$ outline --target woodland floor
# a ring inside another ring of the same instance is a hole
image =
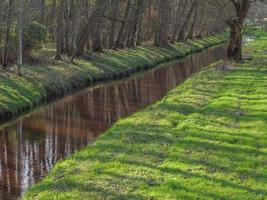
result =
[[[263,37],[247,45],[244,51],[252,55],[254,60],[245,61],[227,70],[221,70],[215,66],[208,67],[172,91],[161,101],[128,118],[121,120],[97,140],[94,144],[75,154],[65,161],[58,164],[43,181],[29,189],[23,200],[42,199],[112,199],[116,200],[121,199],[151,199],[234,199],[267,199],[267,56],[267,37]]]
[[[53,61],[54,49],[46,49],[36,54],[36,56],[40,63],[37,65],[23,66],[23,77],[17,76],[15,67],[10,68],[8,71],[0,71],[0,119],[8,118],[42,103],[53,98],[62,96],[65,94],[99,81],[114,79],[124,77],[134,72],[154,67],[158,64],[173,59],[184,57],[189,54],[225,41],[225,36],[221,36],[209,37],[183,43],[175,43],[163,48],[146,46],[116,51],[110,50],[100,54],[93,54],[90,58],[76,59],[74,64],[67,63],[67,58],[62,61]]]

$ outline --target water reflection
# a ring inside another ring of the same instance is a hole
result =
[[[88,89],[74,95],[65,98],[41,109],[7,127],[0,130],[0,199],[16,199],[31,185],[44,176],[54,165],[57,160],[62,159],[92,142],[97,136],[105,131],[116,121],[149,105],[165,96],[167,92],[182,82],[191,75],[199,71],[201,67],[205,66],[222,58],[224,54],[224,49],[222,46],[200,52],[177,63],[169,64],[163,67],[155,69],[145,73],[134,76],[125,80]]]

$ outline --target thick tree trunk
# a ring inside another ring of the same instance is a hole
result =
[[[243,1],[234,2],[236,1],[231,1],[234,5],[236,12],[236,16],[228,21],[227,22],[227,23],[230,28],[230,37],[227,49],[227,58],[230,60],[234,60],[237,62],[241,61],[242,57],[242,35],[243,25],[251,3],[251,1],[247,0],[241,0]]]
[[[238,24],[238,23],[230,26],[230,38],[228,43],[227,52],[227,58],[230,60],[234,60],[238,62],[241,61],[242,57],[242,24]]]

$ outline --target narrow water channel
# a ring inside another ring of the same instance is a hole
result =
[[[200,52],[176,62],[169,63],[143,73],[136,74],[126,79],[120,81],[107,83],[99,86],[87,88],[76,94],[69,96],[43,107],[12,123],[0,127],[0,200],[11,200],[16,199],[22,195],[28,187],[45,176],[58,160],[66,158],[67,156],[91,143],[102,133],[112,126],[112,124],[118,120],[142,109],[159,100],[165,96],[167,92],[174,88],[203,67],[222,59],[224,55],[224,45],[204,50]]]

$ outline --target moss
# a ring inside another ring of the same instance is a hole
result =
[[[76,89],[87,86],[93,82],[106,80],[128,75],[134,72],[152,67],[162,62],[179,57],[183,57],[190,53],[204,48],[205,44],[214,45],[220,43],[225,40],[225,37],[223,36],[209,37],[186,43],[176,43],[163,48],[147,47],[139,47],[132,49],[128,49],[116,51],[109,50],[101,54],[94,54],[90,59],[86,60],[79,59],[75,60],[75,64],[71,64],[62,61],[57,62],[53,65],[45,66],[25,66],[23,69],[23,77],[18,77],[14,68],[7,72],[2,71],[0,74],[0,118],[8,118],[17,114],[24,110],[28,110],[33,107],[52,98],[58,97]],[[53,50],[49,49],[43,54],[49,55],[53,54]]]
[[[97,140],[94,144],[75,154],[65,161],[58,163],[46,178],[38,184],[32,187],[24,196],[23,200],[38,199],[136,199],[246,199],[267,199],[267,171],[266,167],[267,143],[267,89],[267,59],[265,53],[267,49],[267,38],[255,41],[244,49],[253,55],[254,60],[244,62],[228,72],[220,71],[214,67],[206,68],[169,93],[163,100],[136,114],[117,123]]]

